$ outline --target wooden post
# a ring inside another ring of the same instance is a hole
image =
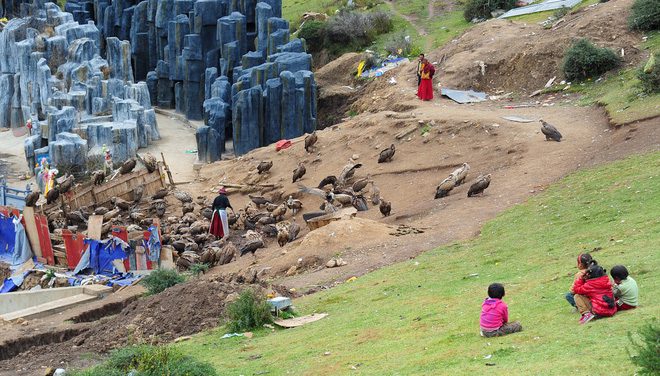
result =
[[[162,162],[163,160],[163,165],[168,177],[170,183],[173,187],[175,184],[173,177],[168,165],[167,164],[164,157],[164,155],[161,151]]]

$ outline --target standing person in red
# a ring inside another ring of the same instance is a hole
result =
[[[417,96],[422,100],[429,101],[433,99],[433,84],[432,80],[435,73],[435,69],[431,63],[425,58],[422,60],[421,75],[421,82],[418,88]]]
[[[606,317],[613,316],[617,311],[613,294],[611,282],[604,269],[600,266],[596,264],[592,264],[586,271],[582,278],[575,280],[572,290],[575,294],[574,297],[577,308],[581,315],[580,324],[584,324],[597,317]]]
[[[229,208],[233,209],[226,195],[228,191],[223,187],[219,189],[219,194],[214,200],[212,209],[213,211],[209,232],[218,238],[222,238],[229,235],[229,229],[226,209]]]
[[[505,290],[503,285],[499,283],[493,283],[488,288],[488,298],[483,302],[480,320],[481,335],[485,337],[495,337],[522,331],[522,325],[518,322],[508,323],[508,306],[501,300],[505,295]]]

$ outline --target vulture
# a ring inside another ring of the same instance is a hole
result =
[[[154,156],[149,153],[147,153],[142,159],[142,161],[145,166],[145,167],[149,173],[152,173],[157,170],[158,164],[157,160]]]
[[[280,205],[272,212],[273,219],[274,218],[277,220],[279,217],[280,219],[286,214],[287,208],[287,207],[285,203],[284,203]]]
[[[152,203],[153,207],[155,210],[158,217],[162,217],[165,214],[166,210],[166,204],[164,200],[160,199],[158,200],[157,200]]]
[[[541,132],[545,135],[546,139],[546,141],[551,140],[555,141],[560,142],[562,137],[561,133],[557,130],[557,128],[541,119],[540,121],[542,125],[541,130]]]
[[[105,207],[101,206],[98,206],[94,211],[94,215],[104,215],[109,212],[109,209]]]
[[[187,192],[180,190],[174,190],[173,193],[174,197],[183,203],[192,203],[193,201],[191,195]]]
[[[194,211],[195,207],[193,203],[184,203],[182,206],[182,215],[184,215],[188,213],[192,213]]]
[[[309,188],[301,184],[298,185],[299,189],[299,192],[310,194],[326,199],[327,194],[324,190],[317,188]]]
[[[294,241],[297,237],[301,229],[301,227],[294,221],[289,225],[288,229],[289,237],[288,241],[290,242]]]
[[[259,174],[261,174],[270,170],[273,165],[273,162],[271,161],[261,161],[257,167],[258,173]]]
[[[338,181],[336,176],[331,176],[333,175],[325,177],[320,183],[319,182],[318,188],[321,189],[327,185],[332,184],[334,188],[335,185],[336,187],[337,181]]]
[[[293,181],[291,182],[295,183],[298,179],[299,180],[305,175],[306,171],[306,169],[302,162],[299,162],[299,164],[297,168],[293,171]]]
[[[228,226],[232,226],[235,225],[240,217],[240,215],[236,215],[238,214],[232,212],[231,214],[228,214]]]
[[[375,184],[372,180],[371,182],[372,187],[371,192],[371,200],[373,205],[379,205],[380,203],[380,190]]]
[[[455,186],[458,186],[464,183],[468,173],[470,169],[470,167],[468,163],[463,163],[463,165],[452,172],[450,175],[454,178],[455,182]]]
[[[67,213],[66,215],[66,219],[73,225],[81,225],[86,223],[87,222],[87,218],[83,215],[81,211],[77,210],[78,211],[72,211]]]
[[[353,196],[346,194],[341,193],[339,194],[330,193],[330,201],[336,201],[340,203],[343,206],[351,205],[353,202]]]
[[[357,209],[359,211],[366,211],[368,210],[368,206],[367,201],[364,197],[363,195],[358,195],[353,198],[352,203],[353,207]]]
[[[136,165],[136,160],[135,158],[131,158],[129,159],[123,163],[119,170],[120,174],[124,175],[129,173],[132,172]]]
[[[268,202],[267,204],[266,202],[266,210],[271,213],[276,209],[280,206],[279,205]]]
[[[277,237],[278,234],[278,230],[275,225],[271,224],[267,224],[269,225],[264,225],[260,227],[260,231],[264,234],[269,237]]]
[[[248,195],[251,201],[257,205],[257,208],[259,208],[263,205],[270,203],[272,203],[270,201],[265,198],[260,196],[256,196]]]
[[[256,220],[256,223],[263,225],[271,224],[275,224],[277,222],[274,216],[270,215],[264,215],[266,216],[262,216]]]
[[[56,186],[49,190],[49,191],[46,196],[47,201],[47,205],[48,204],[54,203],[58,199],[60,195],[59,186]]]
[[[112,197],[110,201],[111,201],[112,204],[121,209],[127,211],[125,210],[129,210],[131,208],[131,204],[128,202],[120,198],[116,197]]]
[[[358,180],[353,183],[352,188],[353,192],[357,193],[363,190],[369,184],[370,180],[369,176],[366,177]]]
[[[161,189],[155,193],[152,197],[152,200],[157,200],[164,199],[168,194],[169,193],[167,189]]]
[[[480,175],[475,182],[470,187],[467,196],[470,197],[474,196],[478,194],[482,194],[489,185],[491,180],[491,174],[489,174],[484,176]]]
[[[385,217],[389,216],[391,212],[391,202],[389,202],[383,199],[381,199],[380,202],[379,209],[382,215]]]
[[[262,239],[260,238],[253,238],[255,239],[251,239],[241,247],[239,251],[241,257],[247,254],[247,253],[251,253],[256,257],[255,253],[257,249],[264,247],[264,243]]]
[[[278,226],[277,233],[277,241],[279,246],[282,247],[288,243],[289,239],[289,232],[286,226]]]
[[[95,185],[102,185],[105,180],[105,176],[106,178],[105,172],[101,170],[97,170],[92,173],[92,178],[94,186]]]
[[[446,197],[452,189],[456,186],[456,182],[453,176],[451,175],[450,175],[440,183],[440,185],[436,188],[435,199]]]
[[[213,219],[212,218],[213,211],[211,208],[207,207],[203,209],[202,208],[201,214],[203,217],[209,220]]]
[[[339,182],[341,186],[342,185],[347,181],[351,179],[354,176],[355,170],[362,167],[361,163],[354,164],[351,159],[348,164],[344,167],[338,178],[338,184]]]
[[[310,152],[310,148],[315,145],[318,139],[318,137],[316,133],[316,131],[313,132],[305,137],[305,150],[308,152]]]
[[[60,184],[58,184],[59,194],[64,194],[70,191],[74,184],[74,176],[70,176],[64,180],[65,181]]]
[[[143,185],[139,185],[135,187],[133,191],[133,200],[135,203],[139,203],[141,200],[143,196],[144,191],[144,187]]]
[[[290,195],[288,199],[286,202],[287,207],[292,210],[294,216],[302,209],[303,205],[301,201],[296,199],[293,199]]]
[[[395,144],[390,144],[392,145],[388,148],[381,151],[378,159],[378,163],[390,162],[395,153]]]
[[[25,206],[30,207],[34,207],[36,204],[40,197],[40,192],[35,192],[37,191],[33,192],[32,192],[26,196],[25,201]]]

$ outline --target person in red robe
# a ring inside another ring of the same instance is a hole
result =
[[[422,63],[421,74],[421,84],[419,85],[417,95],[421,100],[428,101],[433,99],[433,86],[432,79],[435,73],[435,69],[431,63],[427,59],[423,59]]]
[[[223,188],[220,188],[219,194],[215,199],[213,203],[213,212],[209,232],[218,238],[222,238],[229,235],[229,229],[226,209],[229,208],[233,209],[226,195],[227,191]]]

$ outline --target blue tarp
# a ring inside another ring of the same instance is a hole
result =
[[[15,227],[12,221],[12,218],[0,214],[0,260],[4,261],[11,264],[14,251],[15,241],[16,236]]]
[[[126,258],[128,245],[119,239],[114,237],[111,239],[103,241],[88,239],[83,240],[88,247],[83,254],[73,274],[77,274],[83,270],[90,268],[96,274],[100,274],[111,275],[117,272],[111,261],[118,259],[122,260]]]

